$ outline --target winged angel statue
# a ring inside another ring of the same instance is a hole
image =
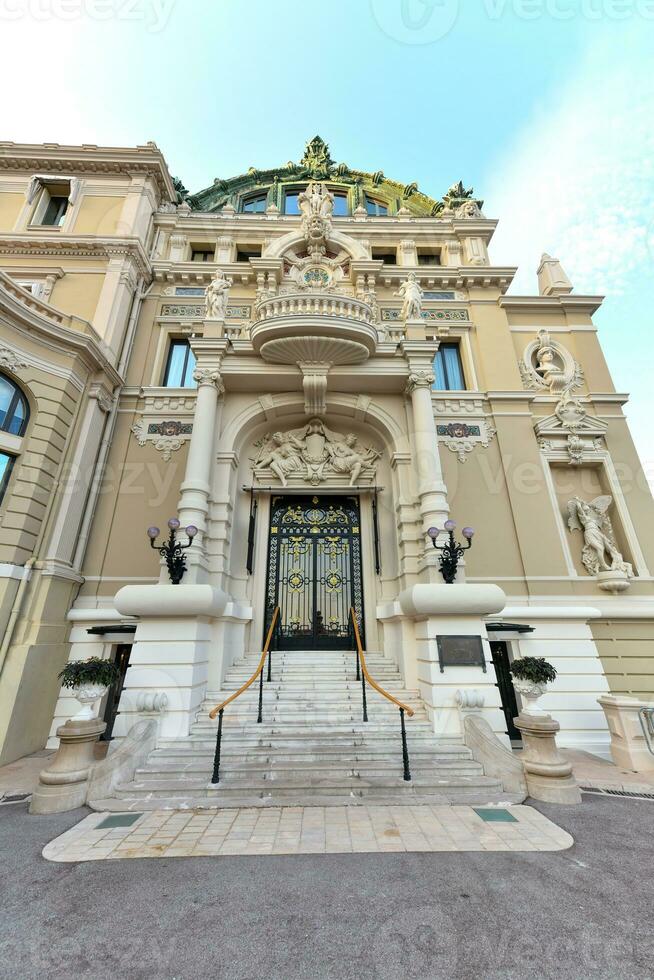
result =
[[[595,575],[603,571],[621,571],[632,577],[633,573],[631,564],[625,561],[617,547],[611,521],[607,513],[613,498],[608,495],[601,495],[588,502],[576,496],[567,503],[569,529],[583,531],[584,545],[582,552],[582,562],[589,574]],[[607,554],[610,560],[610,565],[607,560]]]

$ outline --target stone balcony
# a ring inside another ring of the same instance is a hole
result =
[[[253,347],[265,360],[276,363],[295,363],[301,361],[324,361],[333,364],[351,364],[363,362],[376,351],[377,331],[371,306],[357,299],[329,292],[302,292],[275,296],[262,300],[257,306],[257,319],[252,325],[250,334]]]

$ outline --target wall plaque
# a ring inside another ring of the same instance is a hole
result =
[[[483,651],[482,638],[478,635],[446,635],[437,637],[440,672],[443,673],[446,666],[481,666],[483,671],[486,672],[486,664]]]

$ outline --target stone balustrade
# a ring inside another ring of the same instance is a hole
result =
[[[361,300],[332,293],[305,293],[280,295],[262,300],[257,306],[258,320],[264,321],[279,317],[298,316],[312,316],[319,315],[372,323],[373,315],[371,307]]]

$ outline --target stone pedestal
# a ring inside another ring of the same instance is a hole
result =
[[[654,754],[649,750],[639,713],[642,708],[654,708],[654,702],[643,701],[625,696],[607,694],[597,699],[604,711],[611,736],[610,752],[615,764],[621,768],[639,772],[654,772]]]
[[[556,734],[560,729],[560,724],[548,715],[530,715],[523,712],[513,721],[522,734],[523,746],[521,757],[524,767],[529,795],[533,798],[544,802],[568,804],[576,804],[581,802],[581,793],[572,773],[572,765],[559,753],[556,741]]]
[[[99,737],[105,730],[106,724],[97,718],[84,721],[76,721],[71,719],[57,729],[57,733],[60,743],[51,766],[40,773],[38,786],[32,797],[29,813],[43,814],[63,812],[80,807],[86,802],[89,775],[94,764],[94,747]]]

